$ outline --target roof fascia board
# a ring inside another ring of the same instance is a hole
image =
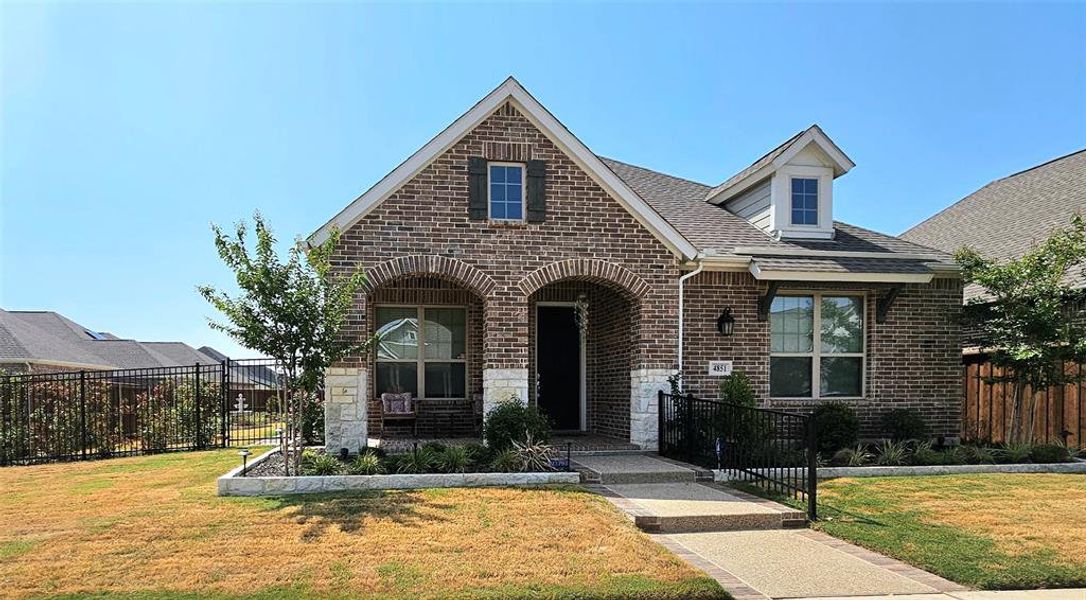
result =
[[[945,261],[945,258],[933,254],[884,252],[815,250],[803,248],[786,248],[738,246],[733,249],[734,254],[758,256],[788,256],[833,257],[872,258],[895,260],[916,260]]]
[[[707,201],[716,205],[720,205],[726,202],[732,198],[747,190],[769,177],[777,170],[773,163],[770,163],[753,172],[739,181],[727,187],[720,186],[709,191],[706,197]]]
[[[777,157],[771,162],[776,169],[785,165],[809,144],[814,143],[834,161],[834,178],[838,177],[848,172],[855,165],[826,134],[817,128],[812,128],[803,134]]]
[[[356,223],[398,189],[461,139],[509,99],[542,132],[565,152],[591,177],[624,207],[670,250],[681,258],[693,258],[698,250],[670,224],[641,198],[514,79],[510,77],[445,129],[350,204],[308,238],[309,244],[319,244],[327,240],[334,228],[345,230]]]
[[[929,283],[934,277],[933,273],[914,274],[892,273],[850,273],[807,271],[790,271],[761,269],[756,263],[750,265],[750,272],[757,280],[776,281],[809,281],[832,282],[879,283]]]

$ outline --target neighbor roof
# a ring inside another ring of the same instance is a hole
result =
[[[120,339],[113,335],[96,332],[52,311],[7,311],[0,308],[0,363],[30,363],[92,369],[122,369],[183,366],[199,364],[215,364],[219,362],[215,357],[201,352],[181,342],[144,342]]]
[[[971,247],[987,258],[1001,261],[1020,257],[1049,236],[1054,229],[1066,227],[1074,213],[1086,213],[1086,150],[1081,150],[992,182],[902,234],[903,239],[951,253],[965,246]],[[1078,287],[1086,287],[1086,277],[1083,273],[1083,263],[1068,273],[1067,282]],[[978,297],[984,292],[979,286],[969,285],[964,292],[967,300]]]

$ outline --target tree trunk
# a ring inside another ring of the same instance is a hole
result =
[[[1025,394],[1024,393],[1026,384],[1024,380],[1020,379],[1015,379],[1013,387],[1013,397],[1010,424],[1010,434],[1007,441],[1014,443],[1025,443],[1024,432],[1023,423]]]

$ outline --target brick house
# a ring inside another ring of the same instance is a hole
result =
[[[511,77],[313,234],[310,243],[323,242],[335,228],[343,233],[334,259],[337,269],[363,268],[369,281],[350,321],[351,336],[381,335],[381,342],[369,355],[353,357],[332,368],[327,379],[326,432],[328,447],[357,449],[382,426],[380,393],[409,391],[419,402],[418,436],[473,435],[478,413],[512,396],[538,404],[558,430],[591,433],[656,448],[657,390],[669,390],[668,377],[681,370],[686,392],[716,398],[719,374],[730,368],[748,373],[764,405],[803,411],[831,398],[854,404],[870,434],[881,411],[905,405],[922,410],[935,434],[954,436],[958,430],[960,277],[950,259],[938,251],[832,220],[832,183],[854,164],[816,125],[801,132],[717,187],[705,185],[597,156]]]

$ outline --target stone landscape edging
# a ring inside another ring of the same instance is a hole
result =
[[[825,479],[841,477],[872,477],[986,473],[1057,473],[1086,474],[1086,462],[1072,462],[1068,463],[1018,464],[937,465],[919,466],[875,466],[853,467],[818,467],[818,479]]]
[[[219,496],[269,496],[361,490],[410,489],[466,487],[522,486],[557,484],[576,484],[580,482],[580,474],[575,472],[486,473],[426,474],[300,476],[249,477],[240,475],[243,468],[239,466],[217,479],[217,488]],[[279,449],[273,449],[259,456],[248,465],[250,469],[276,453]]]
[[[1041,473],[1086,474],[1086,462],[1077,461],[1068,463],[1022,464],[935,465],[921,466],[873,466],[851,467],[818,467],[817,472],[818,479],[828,479],[844,477],[881,477],[942,475],[984,473]],[[714,480],[718,482],[741,481],[746,478],[730,475],[724,470],[713,470]],[[765,472],[771,476],[776,469],[751,469],[754,473]]]

